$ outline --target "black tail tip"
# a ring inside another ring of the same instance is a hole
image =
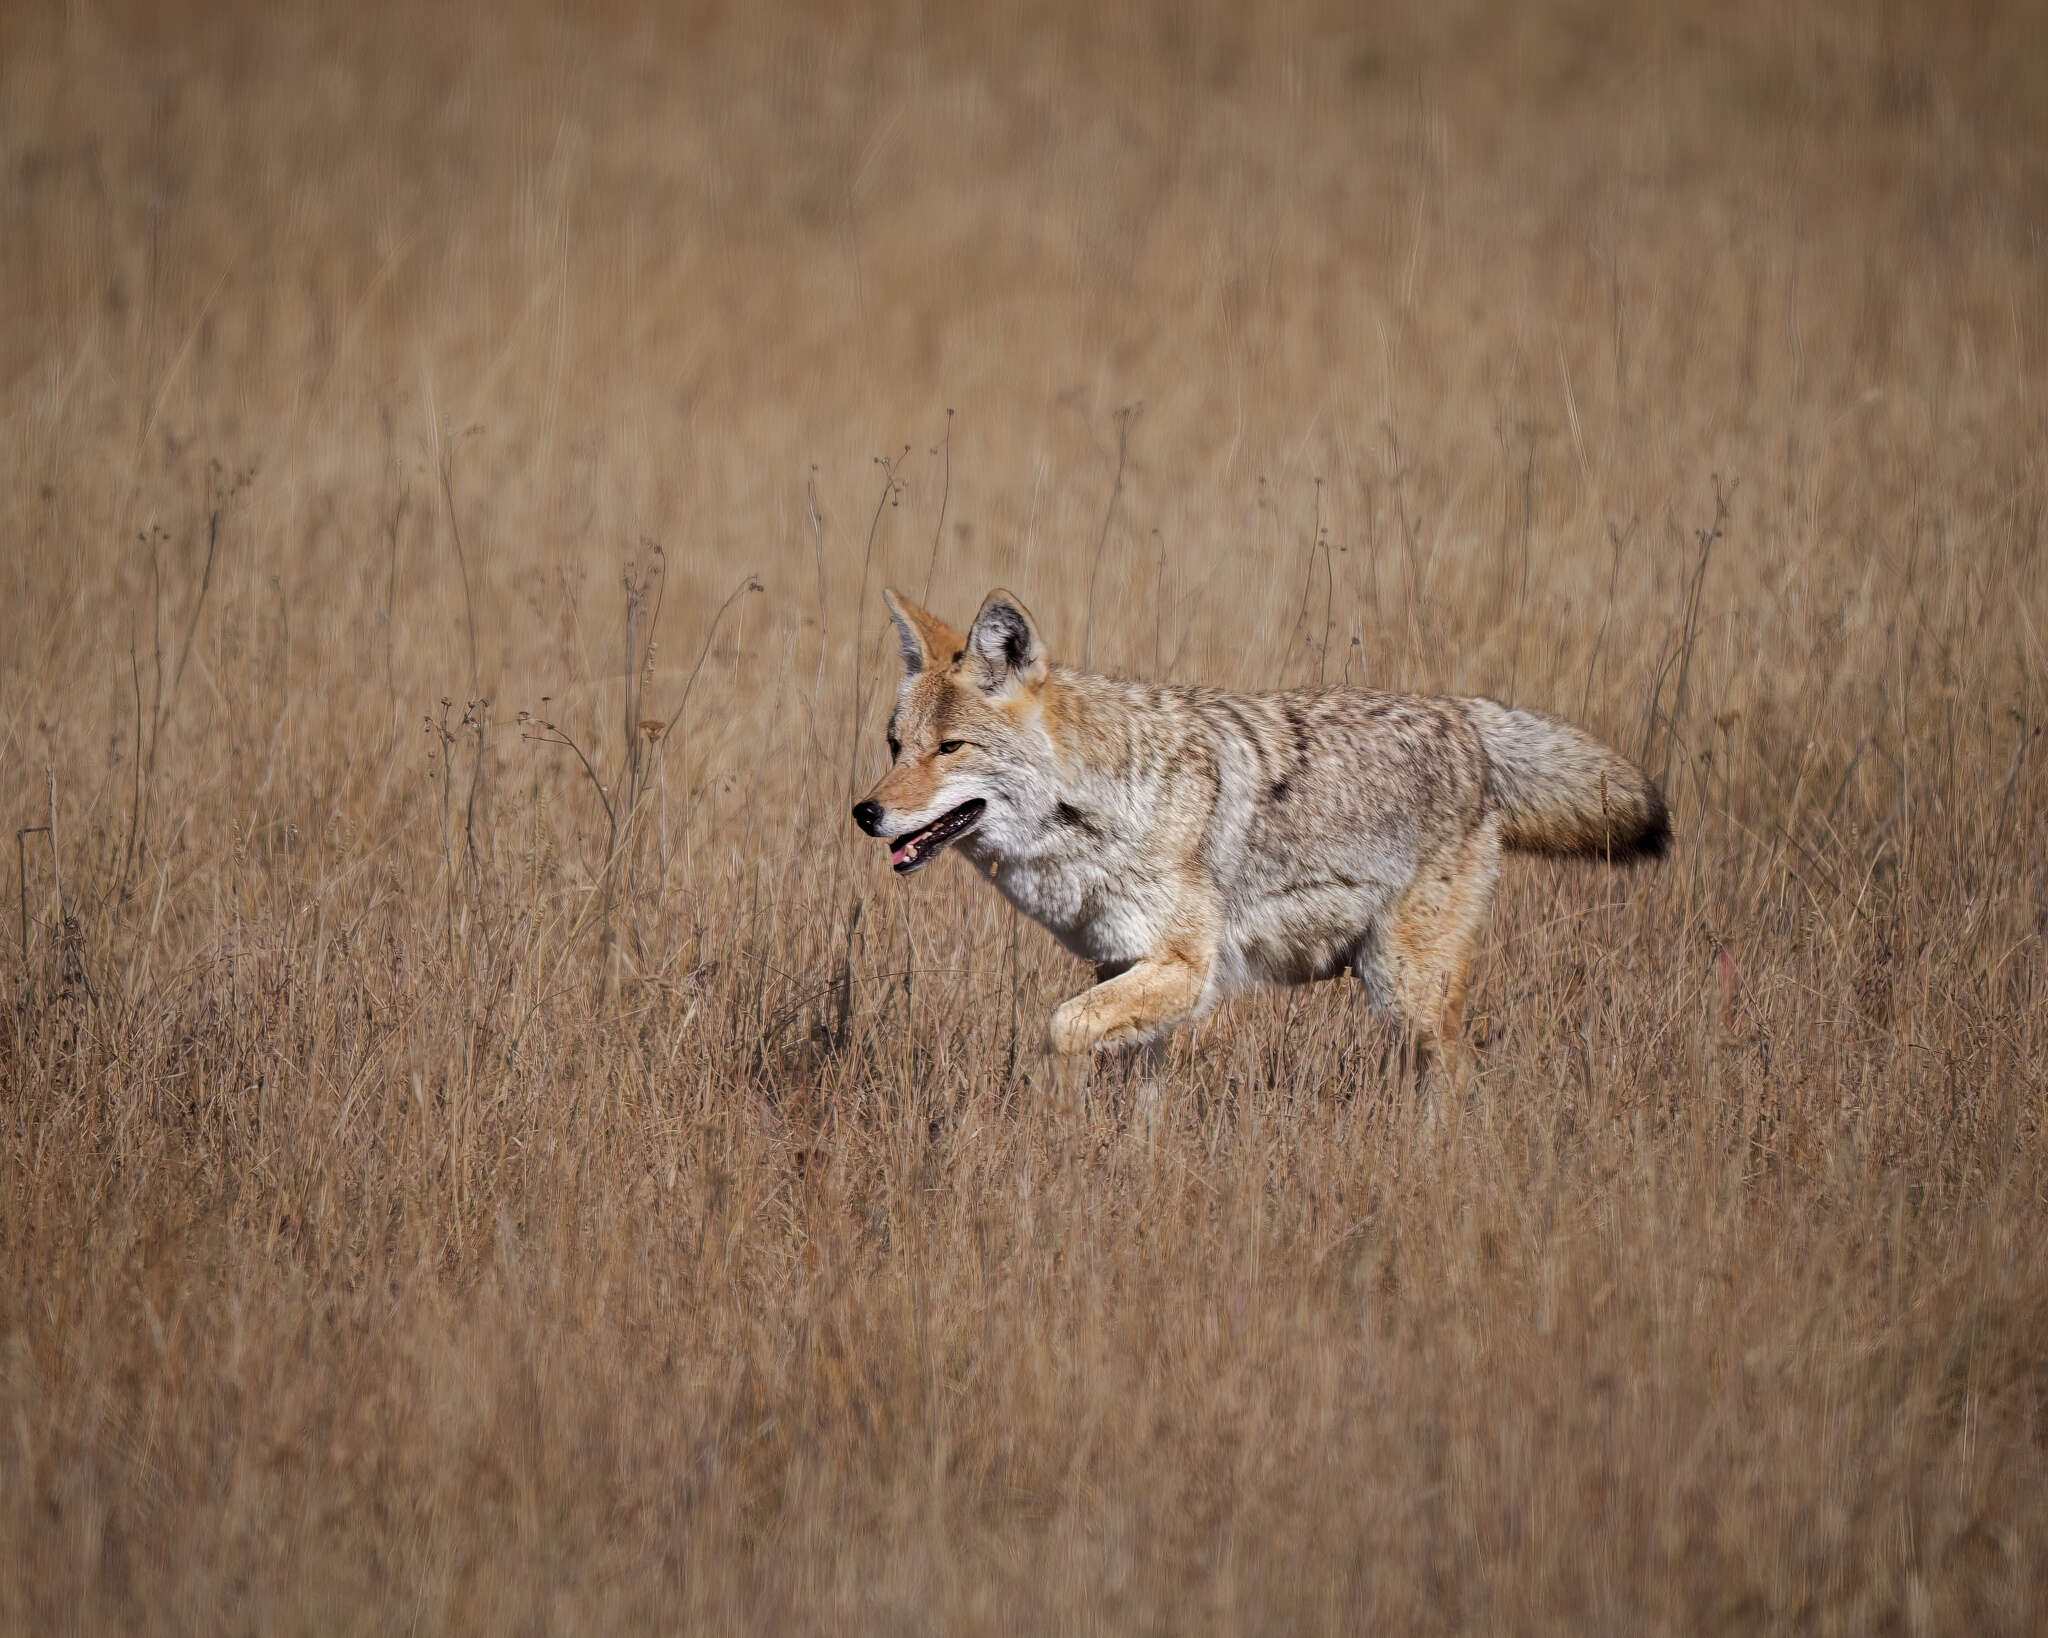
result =
[[[1659,786],[1646,780],[1640,813],[1630,829],[1604,826],[1582,833],[1577,846],[1559,850],[1581,857],[1618,865],[1630,865],[1664,859],[1670,852],[1674,841],[1667,806]]]
[[[1630,844],[1628,857],[1661,861],[1671,850],[1673,838],[1667,806],[1661,790],[1653,780],[1647,784],[1644,824]]]

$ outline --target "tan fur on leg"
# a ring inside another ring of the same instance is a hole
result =
[[[1421,871],[1397,908],[1390,930],[1395,997],[1402,1019],[1414,1039],[1419,1069],[1432,1056],[1440,1057],[1458,1080],[1467,1067],[1461,1020],[1472,958],[1486,921],[1498,877],[1500,847],[1497,826],[1489,822]]]
[[[1141,1041],[1159,1029],[1190,1016],[1199,1004],[1207,978],[1207,964],[1181,958],[1139,962],[1123,973],[1063,1003],[1052,1016],[1050,1036],[1055,1051],[1064,1055],[1081,1054],[1098,1047]]]

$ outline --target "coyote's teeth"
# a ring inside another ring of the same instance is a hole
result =
[[[972,829],[981,816],[986,802],[978,798],[964,803],[914,832],[901,835],[889,840],[891,865],[899,874],[923,868],[928,858],[935,858],[963,834]]]

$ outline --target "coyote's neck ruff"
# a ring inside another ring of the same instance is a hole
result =
[[[1246,695],[1112,679],[1051,666],[1032,618],[1012,595],[991,592],[965,636],[891,591],[885,595],[900,636],[905,671],[889,730],[890,768],[853,815],[865,832],[889,840],[893,868],[907,875],[955,845],[1016,905],[1097,969],[1100,982],[1054,1012],[1051,1043],[1062,1054],[1149,1040],[1251,983],[1295,984],[1352,970],[1422,1049],[1455,1043],[1470,959],[1496,887],[1502,847],[1622,861],[1663,854],[1671,837],[1662,793],[1641,770],[1562,720],[1490,701],[1324,689]]]

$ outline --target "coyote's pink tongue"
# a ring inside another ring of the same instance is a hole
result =
[[[959,836],[972,829],[981,816],[986,802],[975,797],[916,831],[893,839],[890,844],[892,867],[900,875],[925,867]]]

